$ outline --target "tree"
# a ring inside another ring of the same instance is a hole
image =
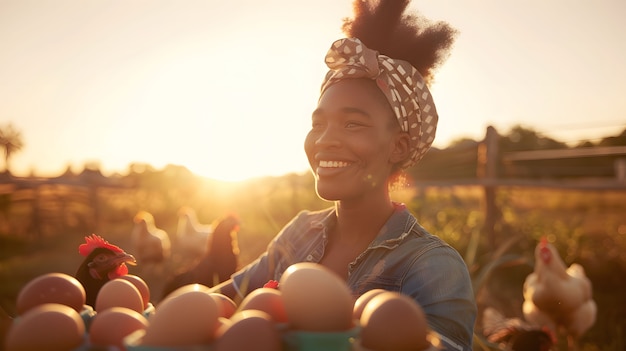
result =
[[[626,129],[616,136],[611,136],[603,138],[598,145],[601,146],[626,146]]]
[[[10,159],[15,153],[20,151],[24,146],[21,132],[17,129],[10,123],[0,127],[0,147],[4,148],[5,171],[9,173]]]
[[[506,152],[509,151],[545,150],[550,149],[563,149],[567,148],[567,144],[542,135],[538,132],[531,128],[529,128],[519,125],[515,125],[506,135],[502,135],[499,141],[499,149]]]

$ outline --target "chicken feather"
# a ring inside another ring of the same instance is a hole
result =
[[[558,327],[563,328],[569,337],[577,339],[589,329],[595,322],[597,307],[595,302],[592,298],[592,285],[585,273],[583,266],[575,263],[567,267],[559,255],[555,247],[544,238],[535,248],[535,267],[533,272],[527,276],[523,286],[524,303],[522,308],[524,317],[528,322],[541,326],[547,326],[556,331]]]

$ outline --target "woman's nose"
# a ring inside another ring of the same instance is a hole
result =
[[[328,146],[333,145],[331,146],[338,145],[340,142],[339,133],[333,127],[328,126],[320,133],[314,143],[319,146]]]

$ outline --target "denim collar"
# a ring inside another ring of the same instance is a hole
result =
[[[368,248],[383,247],[392,248],[397,246],[412,230],[417,222],[414,216],[410,213],[405,204],[393,201],[394,211],[391,216],[383,226]],[[335,208],[329,208],[326,215],[321,220],[312,222],[310,227],[321,230],[323,236],[326,237],[331,228],[335,226],[337,221],[337,216]]]

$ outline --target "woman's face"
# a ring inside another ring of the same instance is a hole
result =
[[[387,193],[388,181],[394,163],[401,161],[408,151],[408,136],[401,132],[394,114],[384,96],[373,81],[368,79],[347,79],[330,86],[320,98],[317,109],[312,113],[312,127],[305,140],[305,151],[316,180],[316,189],[319,196],[329,201],[360,199],[364,196],[373,192]]]

